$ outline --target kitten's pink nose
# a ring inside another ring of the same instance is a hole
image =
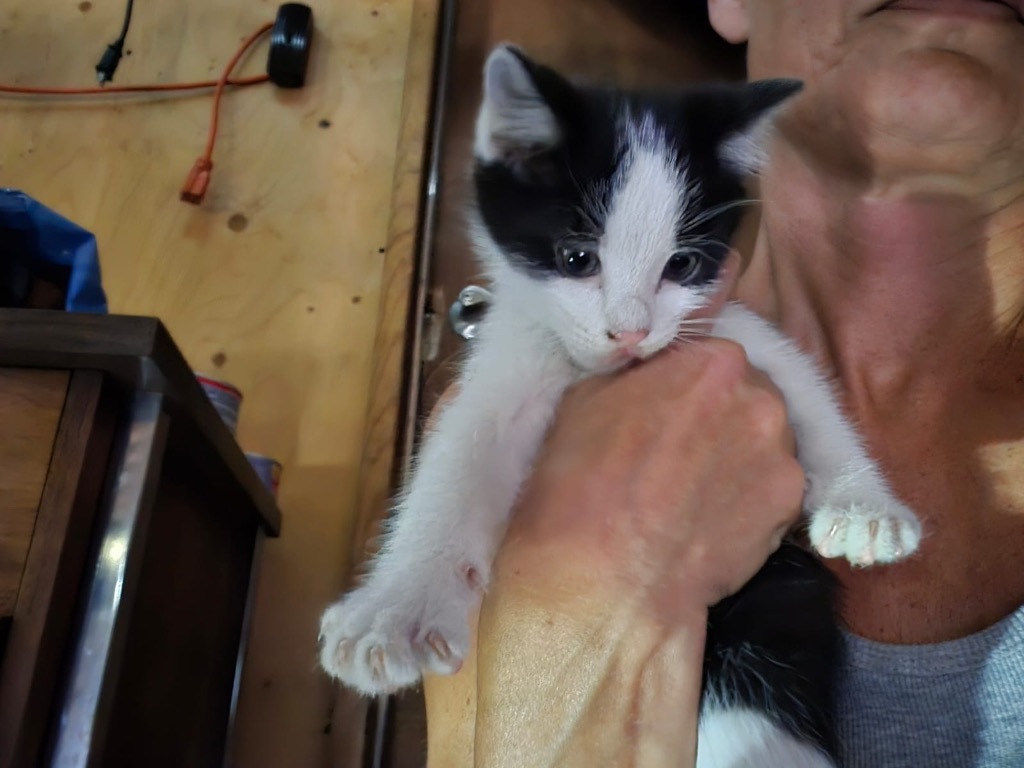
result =
[[[624,347],[634,347],[647,338],[650,332],[649,329],[642,329],[637,331],[631,331],[615,333],[610,331],[608,333],[608,337]]]

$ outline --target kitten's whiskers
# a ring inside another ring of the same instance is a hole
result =
[[[759,199],[747,198],[727,202],[698,212],[696,216],[689,217],[685,215],[682,222],[682,228],[690,228],[698,226],[719,215],[732,209],[737,207],[761,203]]]

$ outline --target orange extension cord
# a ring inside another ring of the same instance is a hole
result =
[[[71,87],[37,87],[0,85],[0,94],[31,96],[86,96],[120,94],[134,94],[168,92],[180,92],[214,88],[212,113],[205,151],[196,161],[180,193],[181,200],[195,204],[202,201],[208,187],[213,165],[212,160],[219,120],[219,110],[224,90],[228,86],[244,87],[267,82],[269,78],[266,74],[241,78],[231,78],[231,73],[248,50],[273,27],[273,23],[266,23],[244,41],[229,62],[217,80],[164,84],[148,84],[132,86],[114,86],[75,88]]]

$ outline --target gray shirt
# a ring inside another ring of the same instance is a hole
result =
[[[838,714],[843,768],[1024,768],[1024,605],[996,625],[963,639],[930,645],[904,646],[876,643],[847,633],[846,659],[842,670]]]

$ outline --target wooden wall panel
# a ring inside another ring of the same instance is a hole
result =
[[[207,96],[107,100],[0,99],[0,186],[19,187],[98,235],[111,311],[160,316],[193,366],[234,383],[245,392],[238,438],[245,449],[273,455],[285,465],[280,493],[283,535],[265,546],[237,723],[236,765],[246,768],[329,765],[333,687],[314,665],[318,613],[337,595],[349,571],[370,388],[393,391],[393,366],[370,373],[383,292],[408,252],[388,251],[389,224],[415,0],[310,0],[316,23],[307,88],[284,92],[267,84],[225,95],[210,192],[201,207],[180,203],[178,190],[205,141],[211,103]],[[276,1],[178,0],[136,4],[126,54],[115,77],[118,84],[214,77],[243,38],[276,14]],[[94,64],[120,28],[123,0],[10,0],[0,5],[0,84],[87,85],[95,83]],[[265,43],[243,62],[242,75],[261,72],[266,54]],[[403,173],[415,174],[415,165],[406,160]]]

